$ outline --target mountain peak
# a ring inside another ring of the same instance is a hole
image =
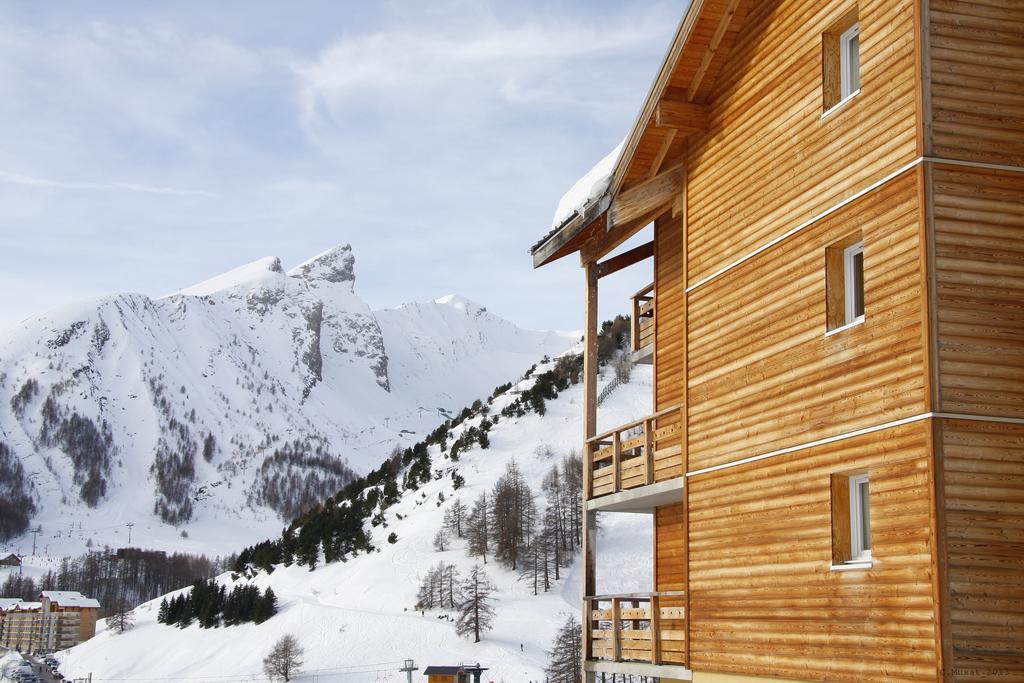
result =
[[[455,309],[470,313],[475,313],[486,310],[485,307],[471,300],[456,294],[449,294],[433,300],[435,304],[449,306]]]
[[[329,249],[288,271],[289,276],[301,279],[310,284],[319,281],[324,281],[332,283],[350,283],[350,288],[354,288],[355,277],[354,270],[355,259],[350,244],[344,244]]]
[[[244,285],[250,286],[260,284],[283,273],[283,269],[279,257],[265,257],[233,269],[209,279],[181,290],[177,293],[192,296],[205,296]]]

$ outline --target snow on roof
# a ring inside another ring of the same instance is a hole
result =
[[[2,611],[23,610],[29,611],[41,609],[42,604],[39,602],[24,601],[19,599],[14,599],[14,602],[8,606],[2,607]],[[6,601],[10,599],[2,599]]]
[[[252,285],[261,283],[274,274],[281,274],[283,270],[280,261],[277,257],[265,257],[233,269],[195,285],[180,290],[177,294],[193,296],[205,296],[243,285]]]
[[[63,607],[99,608],[100,604],[97,600],[85,597],[80,593],[76,591],[42,591],[41,596]]]
[[[559,202],[551,226],[552,230],[558,229],[575,213],[582,214],[584,209],[591,203],[598,200],[608,189],[611,183],[614,168],[625,144],[625,139],[592,168],[565,193]]]
[[[474,665],[442,666],[432,665],[425,668],[422,675],[455,675],[464,672],[480,672],[488,670],[486,667],[482,667],[478,664]]]
[[[5,611],[10,609],[22,601],[18,598],[0,598],[0,611]]]

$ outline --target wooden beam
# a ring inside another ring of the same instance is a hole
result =
[[[646,259],[654,257],[654,242],[651,241],[603,261],[597,265],[597,277],[602,278],[612,274]]]
[[[688,134],[706,130],[708,126],[708,106],[680,100],[665,99],[658,103],[655,114],[655,124],[660,127],[673,129]]]
[[[688,90],[689,101],[693,100],[705,76],[737,9],[740,0],[729,0],[727,5],[699,65],[690,83]]]
[[[682,161],[667,170],[620,193],[613,201],[609,210],[608,227],[609,232],[618,225],[630,222],[660,208],[668,209],[676,195],[680,190],[684,174]]]
[[[676,136],[676,129],[670,128],[666,133],[658,152],[653,160],[647,176],[648,179],[655,177],[660,170],[660,168]]]
[[[606,255],[619,246],[630,237],[667,211],[671,207],[665,206],[660,206],[647,213],[627,223],[617,225],[602,234],[596,234],[580,247],[581,264],[595,262]]]
[[[593,202],[585,208],[583,213],[568,221],[552,234],[533,251],[534,269],[559,259],[576,251],[589,233],[594,232],[600,232],[606,227],[607,211],[607,200],[603,199]]]

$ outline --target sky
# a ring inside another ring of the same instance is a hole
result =
[[[279,256],[286,269],[338,244],[351,244],[356,257],[356,292],[376,309],[458,293],[527,328],[578,329],[582,324],[583,276],[576,256],[535,271],[527,249],[549,229],[559,197],[629,133],[687,1],[528,0],[516,3],[460,0],[350,2],[334,0],[295,2],[246,0],[147,2],[109,0],[85,3],[0,0],[0,245],[0,328],[11,327],[30,314],[84,298],[122,292],[162,296],[264,256]],[[601,282],[601,315],[627,311],[628,296],[652,279],[649,262]]]

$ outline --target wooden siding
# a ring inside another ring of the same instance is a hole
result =
[[[671,591],[686,590],[686,514],[683,503],[657,508],[655,512],[655,591]],[[662,643],[662,658],[665,663],[685,663],[685,642],[677,642]],[[684,619],[662,619],[661,629],[671,631],[685,631],[687,627]],[[663,598],[660,604],[664,607],[679,607],[686,603],[685,598]]]
[[[689,283],[698,281],[911,161],[916,155],[915,56],[914,3],[883,0],[823,3],[818,0],[778,0],[758,4],[748,15],[709,101],[711,112],[709,132],[690,138],[688,202]],[[861,28],[861,93],[822,119],[822,33],[853,5],[858,5]]]
[[[657,376],[655,391],[655,412],[676,405],[682,405],[685,399],[685,384],[682,380],[685,356],[684,340],[685,330],[685,280],[683,232],[682,220],[662,219],[656,225],[655,237],[656,243],[655,261],[656,293],[658,300],[658,314],[656,318],[655,365]]]
[[[935,556],[931,493],[933,482],[928,445],[930,422],[925,420],[876,433],[688,478],[689,495],[691,668],[697,671],[761,674],[804,680],[853,681],[934,681],[937,677],[935,610],[932,579]],[[874,566],[869,570],[831,571],[830,475],[865,468],[870,474]]]
[[[932,127],[932,154],[940,157],[1024,166],[1024,4],[1017,0],[990,0],[967,2],[959,0],[929,0],[929,46],[931,77]]]
[[[936,165],[933,171],[934,220],[938,330],[940,405],[942,411],[1024,418],[1024,173],[1006,172]]]
[[[690,471],[879,424],[924,412],[923,321],[917,176],[921,168],[911,170],[818,223],[689,294],[689,382],[688,419]],[[856,231],[862,231],[865,247],[865,323],[826,337],[826,247]],[[658,383],[679,381],[658,364]]]
[[[943,457],[947,567],[953,660],[951,681],[993,681],[1024,680],[1024,425],[960,420],[943,420],[941,426]]]

